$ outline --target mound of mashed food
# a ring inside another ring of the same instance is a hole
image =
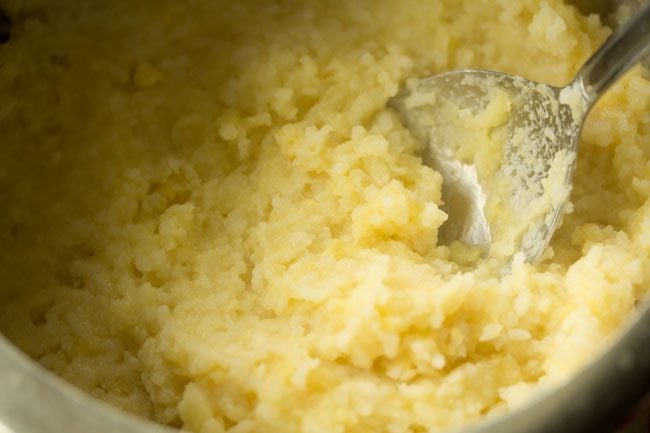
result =
[[[493,69],[556,85],[564,84],[611,32],[596,18],[556,0],[281,1],[146,0],[79,3],[54,0],[3,0],[1,4],[13,22],[10,41],[0,47],[0,281],[0,331],[39,363],[100,399],[158,422],[200,433],[229,432],[419,432],[456,427],[517,406],[537,390],[563,382],[597,355],[646,296],[650,282],[650,85],[635,68],[600,101],[585,124],[569,213],[540,262],[529,265],[519,254],[505,273],[488,258],[469,268],[436,238],[447,216],[441,209],[441,176],[421,162],[418,143],[385,105],[407,79],[464,67]]]

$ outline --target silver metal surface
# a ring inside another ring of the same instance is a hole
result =
[[[458,240],[469,245],[480,245],[491,251],[494,245],[514,246],[505,249],[506,259],[520,250],[531,263],[539,258],[548,245],[561,217],[571,189],[581,128],[587,113],[610,86],[650,50],[650,3],[644,5],[593,54],[578,72],[574,80],[562,89],[499,72],[478,70],[458,70],[411,82],[388,102],[422,145],[422,160],[439,172],[443,178],[442,195],[448,218],[440,230],[441,241],[448,244]],[[487,195],[492,194],[486,186],[492,179],[479,179],[475,163],[456,156],[458,137],[463,137],[468,128],[466,122],[450,121],[448,112],[456,110],[478,114],[490,103],[495,88],[507,94],[512,107],[505,125],[503,160],[500,170],[489,177],[506,179],[513,185],[508,197],[498,197],[520,222],[512,223],[514,230],[498,231],[493,225],[503,224],[502,220],[490,222],[486,211]]]
[[[18,350],[0,334],[0,433],[173,433],[175,430],[164,427],[128,414],[95,399],[50,373]]]
[[[577,147],[582,119],[573,116],[573,111],[567,106],[559,103],[561,89],[499,72],[476,70],[462,70],[441,74],[421,80],[403,90],[388,103],[395,109],[404,123],[423,146],[422,159],[443,176],[442,198],[448,218],[440,229],[440,239],[446,245],[458,240],[466,244],[484,246],[487,251],[495,244],[514,245],[509,252],[522,251],[531,263],[539,257],[548,244],[568,199],[575,165]],[[477,114],[490,103],[493,90],[498,88],[507,95],[512,105],[505,127],[504,161],[497,175],[510,180],[513,186],[511,197],[499,197],[510,205],[513,215],[522,217],[516,231],[500,232],[491,227],[485,208],[489,192],[478,178],[475,164],[458,160],[454,155],[450,140],[463,135],[466,125],[449,121],[444,113],[450,106]],[[560,195],[541,209],[539,205],[545,195]],[[555,188],[550,175],[560,178],[563,188]],[[562,153],[563,161],[555,162]],[[490,251],[493,256],[501,254]]]

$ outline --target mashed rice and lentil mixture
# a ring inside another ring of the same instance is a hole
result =
[[[570,212],[541,261],[533,265],[516,256],[509,272],[501,272],[489,258],[469,269],[436,239],[446,216],[440,208],[441,177],[421,162],[418,144],[385,104],[406,79],[463,67],[489,68],[556,85],[567,83],[579,66],[611,32],[594,16],[585,16],[559,0],[243,1],[118,0],[109,2],[62,2],[58,0],[3,0],[2,5],[14,22],[10,41],[0,47],[0,205],[0,331],[47,368],[95,396],[133,413],[196,432],[419,432],[455,427],[516,406],[538,389],[560,383],[596,356],[648,293],[650,275],[650,85],[636,68],[614,87],[593,110],[584,128]]]

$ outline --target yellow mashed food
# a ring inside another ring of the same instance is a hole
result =
[[[596,106],[584,128],[570,212],[539,264],[531,265],[518,256],[508,273],[502,273],[487,259],[471,270],[450,259],[450,247],[437,244],[437,231],[447,217],[440,209],[441,176],[420,162],[417,142],[385,105],[407,79],[463,67],[490,68],[557,85],[564,84],[610,32],[595,15],[587,17],[558,0],[253,1],[149,0],[78,3],[58,0],[3,0],[2,5],[14,21],[11,40],[0,48],[0,242],[0,330],[48,369],[105,401],[156,421],[198,432],[419,432],[458,426],[518,405],[536,389],[561,382],[594,357],[647,294],[650,282],[650,85],[635,69]]]

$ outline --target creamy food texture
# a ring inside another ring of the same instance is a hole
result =
[[[516,255],[509,275],[500,274],[489,259],[468,270],[461,263],[465,253],[438,243],[438,231],[447,216],[441,209],[441,176],[420,161],[418,142],[385,105],[407,79],[465,67],[499,70],[555,85],[563,85],[609,33],[594,16],[586,17],[559,1],[286,1],[193,1],[147,0],[80,4],[43,0],[5,0],[2,5],[14,21],[10,43],[0,46],[0,203],[5,211],[0,214],[0,330],[39,363],[93,395],[141,416],[196,432],[417,432],[456,427],[517,406],[539,389],[561,383],[592,359],[623,324],[650,288],[650,86],[635,69],[601,100],[585,124],[572,197],[572,209],[539,264],[531,265]]]

